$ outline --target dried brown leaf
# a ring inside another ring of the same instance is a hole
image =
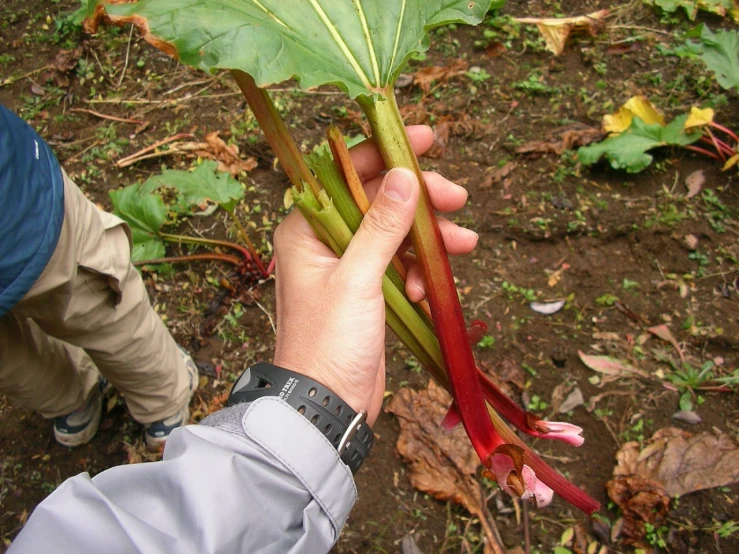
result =
[[[673,497],[680,496],[699,490],[729,485],[739,481],[739,448],[727,434],[719,432],[703,432],[696,435],[673,427],[667,427],[657,431],[640,452],[638,442],[631,442],[624,444],[617,454],[618,465],[614,470],[614,477],[633,476],[656,481],[662,484],[667,494]]]
[[[439,425],[451,403],[451,396],[441,387],[431,381],[427,390],[417,391],[407,388],[400,390],[393,398],[387,409],[398,418],[401,427],[396,449],[409,464],[409,478],[414,487],[441,500],[449,500],[462,506],[480,519],[490,544],[497,544],[485,501],[485,492],[476,477],[480,462],[463,429],[458,428],[451,432],[445,432]]]
[[[494,185],[499,183],[513,172],[517,165],[513,162],[508,162],[502,167],[495,168],[491,169],[486,172],[483,180],[479,186],[480,191],[489,189]]]
[[[205,140],[208,148],[195,152],[202,157],[217,161],[219,170],[229,172],[233,177],[237,177],[241,171],[248,172],[257,167],[257,162],[254,156],[246,159],[240,158],[238,146],[234,144],[228,146],[225,141],[221,139],[218,132],[214,131],[206,135]]]
[[[571,33],[576,32],[584,32],[589,34],[594,37],[602,26],[604,22],[605,17],[609,14],[609,10],[601,10],[582,16],[564,18],[517,18],[516,21],[526,24],[535,24],[539,30],[547,45],[547,49],[554,53],[555,56],[559,56],[564,50],[567,40]]]
[[[452,61],[450,65],[446,66],[431,66],[423,68],[413,74],[414,79],[414,83],[420,87],[424,94],[428,93],[431,89],[433,82],[444,82],[456,76],[464,74],[468,68],[468,64],[463,60],[457,59]]]
[[[638,477],[625,477],[621,476],[609,481],[606,485],[609,497],[618,505],[622,512],[622,525],[619,532],[626,544],[642,545],[646,534],[645,524],[648,523],[655,527],[659,527],[665,520],[669,507],[669,499],[662,485],[655,481]]]
[[[556,129],[549,134],[546,140],[537,141],[533,141],[516,148],[515,152],[519,154],[536,155],[553,154],[560,155],[567,150],[588,145],[592,143],[601,141],[606,135],[599,129],[579,123],[576,123]]]

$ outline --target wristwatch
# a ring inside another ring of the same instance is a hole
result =
[[[374,439],[373,433],[366,421],[368,413],[363,410],[357,413],[335,393],[320,383],[301,374],[267,363],[261,362],[247,368],[234,384],[226,406],[231,406],[244,402],[251,402],[263,397],[278,397],[294,408],[317,428],[337,450],[341,459],[354,474],[358,471],[371,449]]]

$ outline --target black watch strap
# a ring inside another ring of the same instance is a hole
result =
[[[263,362],[248,367],[233,385],[227,404],[229,406],[244,402],[251,402],[263,397],[280,397],[299,412],[319,430],[339,452],[341,459],[355,474],[366,458],[373,443],[374,435],[366,420],[367,415],[364,410],[358,414],[347,404],[327,387],[305,376],[277,366]]]

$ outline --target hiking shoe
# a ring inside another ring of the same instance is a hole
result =
[[[94,386],[84,405],[71,413],[54,418],[54,435],[57,442],[70,448],[80,446],[90,442],[95,435],[99,427],[102,414],[102,403],[104,395],[110,386],[104,377],[99,377],[98,386]]]
[[[145,439],[147,447],[152,450],[159,450],[163,448],[169,435],[177,428],[187,424],[190,418],[189,405],[192,394],[196,389],[198,384],[198,369],[193,359],[187,351],[183,347],[178,346],[189,375],[190,381],[189,385],[190,391],[187,400],[177,413],[163,420],[151,423],[146,426],[145,433]]]

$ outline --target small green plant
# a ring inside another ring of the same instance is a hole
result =
[[[612,307],[615,303],[619,301],[618,297],[610,293],[606,293],[595,299],[596,304],[603,307]]]
[[[482,339],[477,343],[477,347],[484,350],[492,348],[495,343],[495,338],[490,335],[484,335]]]
[[[711,361],[707,361],[699,368],[695,368],[687,362],[683,362],[681,367],[673,366],[673,372],[667,375],[668,380],[680,388],[692,391],[699,389],[705,386],[714,379],[713,371],[716,365]]]
[[[645,535],[646,539],[651,545],[656,546],[662,548],[666,548],[666,543],[664,537],[668,531],[668,527],[664,526],[657,528],[649,522],[645,522],[644,526],[645,530]]]
[[[109,192],[114,213],[126,221],[131,228],[134,241],[132,260],[140,265],[147,263],[182,262],[205,260],[225,261],[245,270],[251,263],[255,264],[261,276],[266,277],[269,273],[263,266],[260,256],[251,242],[235,210],[244,193],[240,183],[226,173],[217,171],[217,163],[207,160],[192,171],[167,170],[151,177],[145,182]],[[166,233],[162,230],[167,224],[168,217],[179,217],[191,215],[193,205],[205,210],[210,206],[223,208],[235,222],[247,247],[245,248],[234,243]],[[165,242],[225,248],[241,252],[243,259],[228,255],[215,253],[165,258]],[[176,194],[174,203],[166,204],[164,200],[167,190],[174,190]]]

